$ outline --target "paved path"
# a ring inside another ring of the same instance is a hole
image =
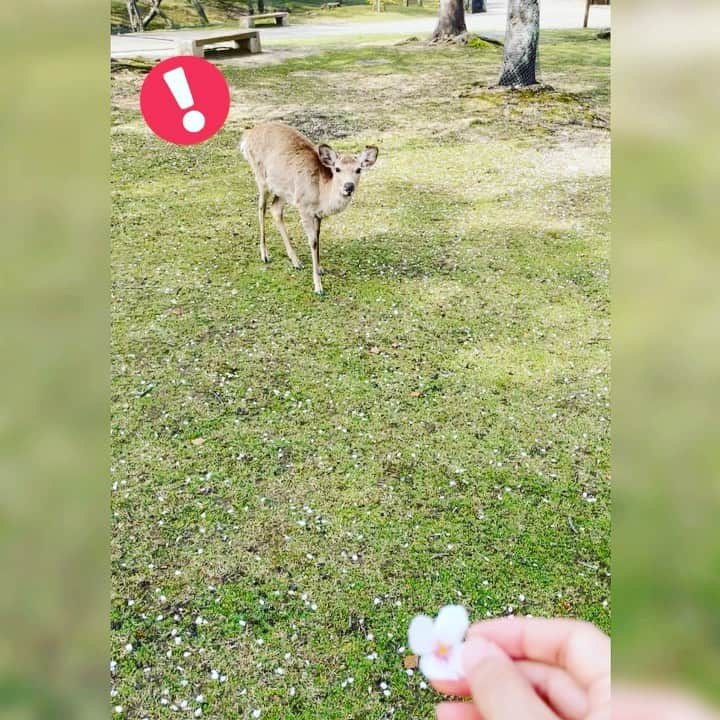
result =
[[[360,41],[364,35],[430,35],[436,22],[434,16],[410,19],[368,22],[333,22],[329,19],[326,23],[290,25],[286,27],[258,26],[264,49],[270,40],[272,44],[288,41],[327,37],[355,36]],[[161,58],[173,55],[175,38],[195,32],[194,31],[160,31],[111,36],[111,57],[136,57]],[[541,11],[541,28],[552,29],[581,28],[586,0],[544,0],[540,3]],[[480,14],[466,14],[468,30],[501,38],[505,28],[507,0],[487,0],[488,12]],[[592,6],[590,14],[590,27],[610,27],[610,6]],[[227,30],[217,29],[217,34],[223,34]]]

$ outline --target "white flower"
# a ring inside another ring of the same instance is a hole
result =
[[[468,612],[460,605],[447,605],[440,610],[436,619],[421,615],[414,618],[409,626],[408,643],[412,651],[420,656],[419,668],[428,679],[438,679],[455,680],[463,677],[461,658],[462,643],[469,624]]]

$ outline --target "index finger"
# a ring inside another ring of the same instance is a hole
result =
[[[513,658],[537,661],[565,669],[581,687],[588,689],[598,681],[608,679],[610,671],[610,639],[593,625],[586,622],[561,618],[532,618],[508,617],[478,622],[469,628],[467,637],[480,636],[495,643]]]

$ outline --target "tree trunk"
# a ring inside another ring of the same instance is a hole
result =
[[[432,35],[432,40],[434,41],[453,38],[466,32],[465,15],[465,10],[463,0],[440,0],[440,5],[437,25]]]
[[[140,13],[137,7],[136,0],[126,0],[129,22],[131,28],[133,32],[138,32],[143,31],[144,27],[140,15]]]
[[[539,7],[538,0],[509,0],[507,25],[505,39],[504,57],[498,85],[508,87],[523,87],[536,84],[536,65],[539,28]]]
[[[152,4],[147,14],[142,19],[142,26],[144,30],[159,11],[162,0],[152,0]]]
[[[209,21],[200,0],[189,0],[200,18],[203,25],[209,24]]]

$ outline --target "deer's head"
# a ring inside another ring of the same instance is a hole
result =
[[[340,155],[330,146],[322,143],[318,148],[318,155],[321,163],[331,171],[332,175],[331,181],[334,193],[345,198],[350,198],[359,186],[362,171],[373,166],[378,156],[378,148],[373,146],[367,146],[359,153],[355,155],[346,154]]]

